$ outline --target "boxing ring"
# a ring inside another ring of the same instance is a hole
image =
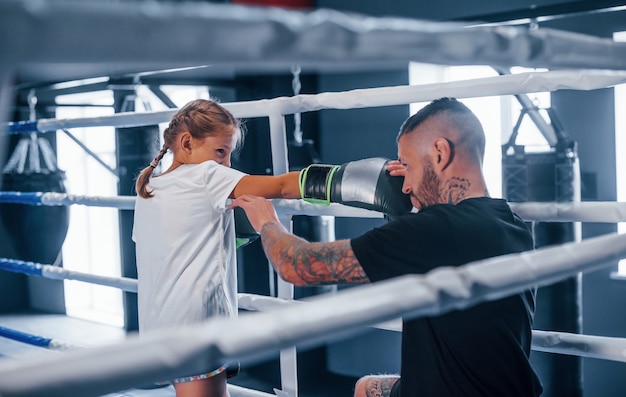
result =
[[[589,271],[626,256],[626,239],[620,235],[611,235],[559,247],[472,264],[462,269],[443,269],[421,277],[409,277],[398,284],[391,282],[383,292],[380,285],[358,287],[359,295],[352,297],[353,291],[311,300],[305,304],[282,297],[274,298],[240,294],[240,308],[258,313],[242,315],[239,320],[211,322],[210,326],[187,329],[185,335],[155,335],[154,347],[163,344],[178,346],[191,335],[212,333],[215,327],[225,327],[226,341],[202,338],[203,343],[187,348],[188,341],[182,345],[183,354],[155,368],[156,358],[132,349],[149,349],[150,341],[131,338],[119,347],[96,348],[53,358],[65,364],[22,363],[0,366],[0,385],[25,385],[18,380],[20,372],[28,373],[45,364],[64,369],[65,375],[50,372],[49,384],[42,379],[41,392],[51,396],[56,384],[58,396],[68,391],[62,385],[70,385],[75,392],[77,387],[75,380],[58,381],[77,372],[67,367],[65,359],[83,368],[87,361],[98,361],[97,370],[104,373],[101,355],[117,354],[121,351],[133,351],[132,356],[142,357],[141,363],[132,362],[133,372],[117,361],[128,361],[120,357],[111,363],[113,371],[100,387],[90,379],[80,391],[86,395],[97,395],[155,381],[161,377],[190,371],[198,366],[229,359],[250,363],[270,357],[278,350],[296,346],[303,348],[345,337],[366,326],[373,326],[403,316],[429,315],[504,296],[536,284],[545,285],[581,271]],[[260,117],[266,105],[272,115],[277,109],[295,111],[389,105],[427,99],[434,92],[451,92],[460,97],[466,96],[478,86],[485,87],[487,92],[515,93],[518,89],[531,91],[562,88],[591,89],[626,81],[623,72],[548,72],[513,75],[430,86],[394,87],[273,99],[224,105],[239,117]],[[626,203],[581,202],[577,203],[510,203],[525,220],[567,222],[620,222],[626,220]],[[623,353],[626,341],[615,338],[542,331],[533,333],[533,350],[621,361],[626,361]],[[12,133],[26,133],[87,126],[114,125],[141,125],[166,121],[171,111],[146,114],[124,114],[94,119],[52,120],[10,124]],[[134,197],[90,197],[59,193],[2,192],[0,202],[50,206],[79,205],[110,207],[126,210],[134,208]],[[56,279],[74,279],[136,292],[136,280],[88,275],[48,265],[29,263],[3,258],[0,262],[1,269]],[[292,215],[382,217],[379,213],[333,204],[328,207],[320,207],[295,200],[275,200],[277,211],[284,216]],[[347,312],[331,313],[348,301],[363,302],[367,316],[346,305]],[[395,302],[397,291],[413,291],[401,300],[402,306],[378,298],[384,295]],[[287,147],[282,124],[279,131],[270,135],[282,139],[272,147]],[[21,395],[19,390],[7,389],[7,395]],[[38,391],[28,388],[26,395],[37,395]],[[260,331],[257,324],[267,324],[267,331]],[[492,270],[507,268],[507,275]],[[398,329],[396,324],[387,324],[386,329]],[[311,324],[325,323],[323,330]],[[235,333],[232,328],[249,330]],[[197,357],[205,355],[200,364]],[[333,323],[338,318],[344,319],[339,323]],[[297,312],[301,315],[287,319]],[[257,343],[270,345],[261,348]],[[506,80],[506,87],[498,83]],[[302,320],[303,309],[307,318]]]
[[[245,364],[252,363],[274,356],[277,350],[293,346],[304,349],[326,342],[342,339],[359,332],[364,328],[405,316],[413,317],[443,313],[512,294],[533,286],[549,285],[574,273],[594,270],[626,256],[626,234],[597,237],[580,242],[518,254],[507,255],[465,265],[459,268],[440,268],[422,276],[409,276],[339,292],[330,296],[315,297],[302,301],[291,301],[240,293],[241,308],[259,312],[243,314],[236,320],[215,319],[204,325],[156,333],[139,338],[132,336],[120,344],[82,350],[73,349],[60,355],[16,363],[0,363],[0,390],[3,396],[59,396],[75,393],[79,395],[94,396],[196,371],[223,361],[235,359]],[[626,339],[539,331],[533,331],[533,346],[535,350],[626,362]],[[34,274],[43,265],[28,263],[13,263],[13,270]],[[29,383],[33,373],[39,374],[37,384]],[[568,218],[578,218],[570,212]],[[1,262],[4,269],[8,260]]]
[[[329,109],[349,109],[388,106],[428,101],[443,96],[465,98],[562,90],[592,90],[626,83],[626,46],[592,37],[543,29],[485,28],[388,18],[363,18],[324,10],[308,13],[269,9],[251,13],[244,7],[181,5],[75,4],[35,2],[0,2],[0,13],[16,17],[2,29],[15,28],[17,39],[9,43],[0,33],[0,49],[16,56],[0,65],[0,76],[5,88],[13,68],[45,61],[68,62],[107,60],[111,66],[125,61],[139,69],[152,65],[207,62],[241,64],[248,62],[303,64],[370,61],[382,57],[390,63],[414,60],[444,64],[480,64],[564,68],[569,70],[527,73],[447,83],[365,89],[222,104],[238,118],[269,118],[273,171],[278,174],[288,171],[285,115]],[[277,298],[239,294],[240,307],[248,311],[236,319],[215,319],[205,324],[138,337],[131,335],[121,343],[91,348],[69,348],[61,353],[33,359],[0,362],[0,396],[98,396],[196,372],[225,361],[240,360],[245,366],[280,355],[284,393],[296,397],[295,349],[305,349],[346,338],[373,327],[398,330],[397,318],[433,315],[514,294],[530,287],[548,285],[576,274],[611,266],[626,256],[626,235],[610,234],[573,243],[471,263],[459,268],[440,268],[422,276],[409,276],[294,302],[292,286],[279,280]],[[580,202],[576,203],[510,203],[524,220],[552,222],[626,222],[626,203]],[[533,350],[626,362],[626,339],[534,330]],[[125,127],[152,125],[169,121],[176,109],[160,112],[126,113],[94,118],[32,120],[7,124],[7,134],[27,134],[84,127],[108,126]],[[84,205],[132,210],[135,197],[92,197],[46,192],[29,193],[2,192],[0,202],[52,206]],[[0,258],[0,269],[54,279],[72,279],[136,292],[136,280],[89,275],[43,264]],[[139,29],[161,46],[156,50],[142,38],[114,51],[103,42],[88,42],[74,21],[89,17],[96,31],[107,31],[110,15],[120,16],[119,36]],[[290,227],[290,215],[379,217],[383,214],[332,204],[325,208],[295,200],[274,200],[282,222]],[[219,49],[220,58],[180,45],[190,33],[212,28],[244,40],[241,47]],[[0,335],[49,348],[65,344],[15,330],[0,329]],[[74,50],[68,52],[55,38],[75,34]],[[23,52],[35,37],[42,40],[43,52]],[[231,395],[260,395],[264,393],[235,388]],[[339,35],[335,48],[326,47],[328,35]],[[280,47],[273,41],[280,34]]]

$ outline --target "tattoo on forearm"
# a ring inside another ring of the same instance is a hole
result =
[[[279,224],[271,223],[263,226],[261,236],[266,255],[282,279],[298,285],[312,285],[348,283],[349,284],[364,283],[369,281],[353,252],[351,248],[349,240],[345,240],[327,243],[310,243],[305,240],[290,234]]]
[[[445,182],[442,187],[441,196],[447,204],[456,204],[465,198],[468,190],[470,187],[471,183],[467,178],[452,177]]]
[[[389,397],[393,386],[398,381],[399,377],[372,377],[366,381],[365,387],[366,397]]]

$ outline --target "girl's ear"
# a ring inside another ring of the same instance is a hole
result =
[[[439,169],[443,171],[445,169],[452,163],[454,155],[454,147],[452,142],[445,138],[442,137],[435,139],[434,144],[436,159],[436,164]]]
[[[188,153],[190,152],[192,148],[191,135],[187,132],[182,132],[179,137],[180,141],[180,146],[184,151]]]

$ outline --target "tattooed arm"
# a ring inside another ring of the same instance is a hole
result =
[[[349,240],[345,240],[323,243],[311,243],[290,233],[278,222],[269,222],[264,224],[261,230],[261,237],[266,255],[281,278],[297,286],[331,284],[352,284],[365,283],[369,281],[352,250]]]
[[[359,379],[356,383],[354,397],[390,397],[393,387],[400,379],[398,375],[369,375]],[[393,395],[398,395],[397,390]]]
[[[364,283],[369,281],[353,252],[349,240],[324,243],[311,243],[288,232],[279,221],[273,206],[267,199],[256,196],[244,195],[234,200],[230,207],[242,207],[245,211],[251,224],[257,232],[260,232],[265,253],[281,278],[298,286],[347,283],[351,284]]]

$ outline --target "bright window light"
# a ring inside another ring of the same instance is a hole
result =
[[[62,105],[75,105],[108,106],[113,106],[114,102],[113,96],[111,91],[94,91],[92,92],[80,93],[56,96],[55,101],[56,103]]]
[[[92,274],[115,277],[121,277],[118,214],[118,209],[80,206],[70,206],[70,220],[68,232],[63,247],[63,265],[67,269]],[[58,166],[66,172],[66,189],[69,194],[97,196],[117,196],[117,178],[93,159],[63,132],[57,132]],[[74,281],[65,281],[66,315],[96,322],[120,327],[124,326],[122,293],[119,289]],[[70,132],[95,153],[112,168],[115,168],[115,129],[111,127],[95,127],[91,128],[72,129]],[[98,107],[67,106],[57,108],[56,118],[94,117],[110,115],[114,110],[110,107]],[[96,104],[113,104],[112,92],[96,92],[92,96],[88,94],[72,95],[72,97],[59,97],[58,103],[65,103],[92,105]]]
[[[208,87],[204,86],[180,86],[164,85],[160,87],[163,92],[179,107],[183,106],[188,102],[192,100],[199,99],[210,99]]]
[[[617,201],[622,202],[626,201],[626,116],[624,116],[624,110],[626,107],[626,85],[622,84],[614,87],[615,119],[615,137],[616,159],[616,173]],[[614,33],[613,37],[615,41],[626,42],[626,31]],[[618,267],[618,273],[626,277],[626,260],[620,260]],[[626,233],[626,223],[621,222],[617,224],[619,233]]]

